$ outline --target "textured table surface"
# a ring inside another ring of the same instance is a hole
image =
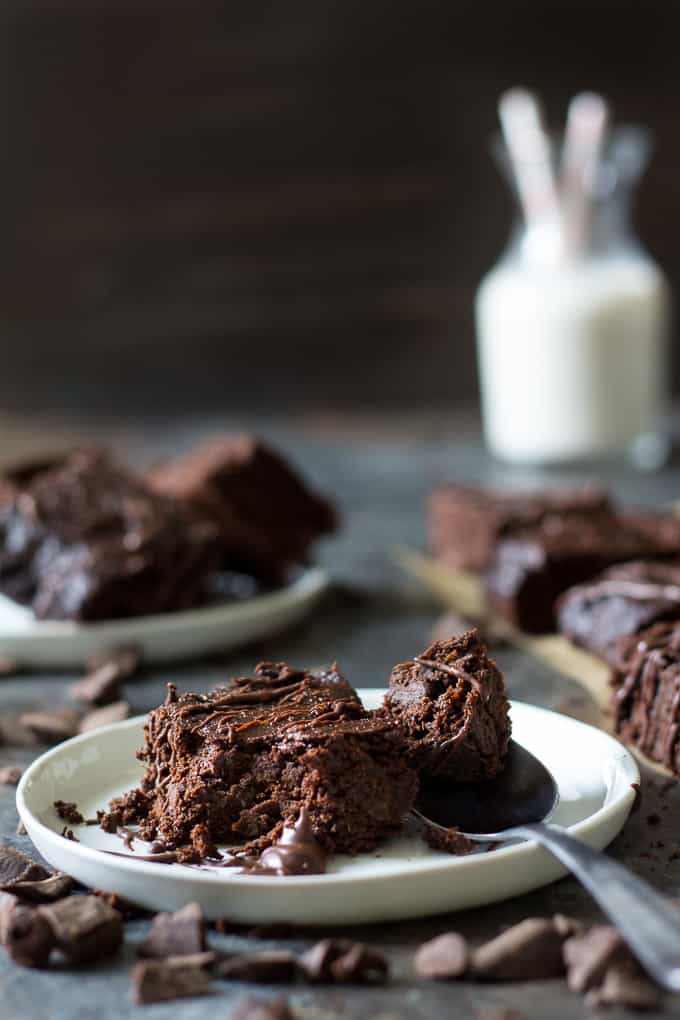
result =
[[[345,520],[342,534],[319,550],[319,559],[332,570],[337,585],[316,617],[290,634],[222,659],[147,672],[124,689],[134,711],[145,711],[160,701],[168,678],[184,690],[204,688],[229,675],[249,669],[260,658],[275,658],[309,666],[336,660],[355,686],[384,686],[392,664],[424,648],[441,609],[395,565],[392,551],[399,545],[423,546],[423,498],[433,481],[446,477],[521,484],[541,484],[547,477],[492,464],[465,420],[440,418],[430,413],[359,420],[328,416],[281,423],[263,417],[249,423],[290,452],[318,486],[336,494]],[[404,923],[331,931],[358,937],[385,950],[391,961],[391,983],[381,988],[295,986],[286,992],[302,1019],[343,1017],[383,1020],[476,1016],[486,1008],[507,1006],[528,1018],[575,1018],[591,1015],[580,996],[569,993],[563,981],[515,984],[427,983],[413,977],[413,950],[425,939],[448,930],[462,931],[475,944],[524,917],[562,912],[590,921],[598,918],[597,909],[574,881],[565,879],[537,892],[477,911]],[[231,1003],[245,995],[272,996],[276,988],[215,982],[215,996],[140,1008],[129,1001],[129,972],[148,923],[139,921],[126,925],[126,947],[121,955],[91,968],[31,971],[16,967],[0,952],[0,1020],[147,1017],[153,1020],[179,1015],[188,1020],[228,1019]],[[24,421],[1,418],[4,458],[76,438],[106,439],[140,463],[187,445],[199,435],[235,425],[226,418],[170,424],[157,420],[127,425]],[[680,861],[671,858],[680,840],[680,785],[662,793],[664,778],[645,768],[642,805],[609,850],[668,895],[680,895]],[[509,648],[497,653],[512,696],[587,717],[590,705],[578,686]],[[680,476],[672,465],[656,475],[642,476],[614,464],[596,471],[623,498],[651,504],[680,497]],[[0,710],[4,713],[39,704],[49,706],[65,702],[72,675],[24,675],[0,682]],[[13,787],[0,787],[0,828],[3,841],[32,853],[29,838],[15,835],[17,820]],[[214,946],[225,949],[265,948],[284,943],[254,941],[242,935],[212,936]],[[0,765],[29,763],[31,755],[20,749],[0,747]],[[550,475],[548,480],[576,480],[590,475],[576,471]],[[680,1016],[680,1000],[667,1000],[663,1016]],[[291,944],[302,949],[314,937],[304,931]],[[613,1018],[629,1015],[614,1008],[606,1014]]]

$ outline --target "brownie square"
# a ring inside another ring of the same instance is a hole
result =
[[[127,820],[140,821],[143,838],[161,838],[170,846],[259,841],[259,846],[274,841],[284,822],[293,822],[304,807],[316,838],[327,851],[354,853],[372,848],[399,828],[413,803],[417,786],[416,774],[403,760],[399,735],[389,721],[366,711],[351,688],[337,671],[313,672],[291,669],[287,664],[258,665],[253,678],[242,678],[209,694],[176,696],[171,687],[166,703],[150,713],[145,728],[145,745],[139,757],[147,764],[140,791],[111,804]]]
[[[641,560],[615,566],[596,576],[592,581],[567,590],[557,601],[557,619],[560,632],[572,640],[614,666],[619,664],[622,650],[635,635],[657,622],[668,620],[680,620],[680,562],[649,561]]]
[[[593,485],[571,490],[558,490],[530,493],[515,493],[487,490],[477,486],[449,483],[436,487],[428,499],[427,518],[430,549],[437,558],[457,569],[479,572],[492,560],[498,540],[515,529],[535,525],[549,514],[576,514],[599,513],[610,509],[608,494],[603,490]]]
[[[676,773],[680,773],[680,745],[677,740],[680,729],[680,623],[662,621],[630,640],[623,654],[620,668],[615,669],[612,678],[615,731],[626,741],[635,745],[652,759],[661,763]]]
[[[203,443],[184,456],[157,465],[148,475],[149,483],[155,491],[186,502],[195,518],[209,521],[218,528],[223,548],[224,568],[251,573],[263,580],[278,583],[284,580],[290,568],[305,561],[313,540],[336,529],[337,521],[333,506],[325,499],[310,491],[302,479],[282,457],[254,436],[246,434],[216,438]]]
[[[635,559],[662,559],[680,555],[680,518],[638,511],[625,513],[570,515],[555,514],[546,516],[538,525],[517,530],[499,542],[492,562],[485,574],[486,590],[491,606],[518,628],[529,633],[544,633],[556,630],[555,605],[558,596],[568,589],[589,580],[601,571],[615,564]]]
[[[472,629],[447,641],[437,641],[412,661],[396,665],[392,672],[389,689],[384,701],[384,714],[403,731],[408,760],[424,779],[444,779],[459,782],[470,782],[491,778],[500,771],[507,751],[511,728],[503,676],[488,653],[476,630]]]
[[[215,528],[191,520],[176,502],[151,492],[141,480],[114,462],[103,449],[76,449],[48,463],[10,469],[6,474],[0,502],[0,591],[31,606],[37,618],[97,620],[156,613],[195,605],[205,599],[208,576],[218,568],[220,555]]]

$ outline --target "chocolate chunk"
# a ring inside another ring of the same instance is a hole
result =
[[[540,918],[530,918],[508,929],[473,952],[471,959],[471,971],[478,979],[507,981],[543,979],[563,975],[565,968],[562,952],[563,938],[552,921]]]
[[[424,943],[416,953],[414,964],[416,972],[419,976],[432,979],[446,980],[460,978],[465,974],[468,966],[468,949],[466,940],[460,935],[456,933],[446,933]]]
[[[387,976],[389,967],[387,960],[383,954],[363,943],[353,943],[347,951],[331,962],[330,967],[332,978],[339,983],[368,983],[384,981]]]
[[[59,948],[69,961],[77,963],[98,959],[116,952],[122,944],[123,938],[122,926],[120,914],[101,899],[93,895],[73,895],[48,906],[42,906],[37,909],[50,927]]]
[[[552,920],[559,935],[564,939],[569,938],[573,936],[582,934],[584,930],[584,926],[582,922],[568,916],[560,914],[555,914]]]
[[[50,954],[55,942],[51,928],[35,909],[21,902],[13,894],[0,893],[0,941],[14,961],[23,966],[35,968],[43,968],[47,966]]]
[[[294,1014],[290,1010],[286,1001],[282,999],[268,1000],[248,998],[237,1001],[229,1016],[229,1020],[295,1020]]]
[[[630,954],[618,932],[612,925],[596,925],[583,934],[571,937],[563,945],[563,956],[567,971],[567,982],[570,990],[582,992],[601,984],[610,966],[630,959]]]
[[[141,648],[137,645],[132,645],[121,646],[107,651],[96,653],[87,659],[87,667],[90,674],[107,665],[115,666],[121,680],[130,678],[139,670],[141,659]]]
[[[149,915],[149,913],[146,909],[128,901],[117,893],[100,890],[93,890],[93,894],[101,899],[120,914],[123,920],[130,920]]]
[[[78,714],[68,709],[60,709],[53,712],[39,711],[23,713],[19,719],[19,723],[33,734],[35,738],[44,743],[52,744],[57,743],[77,735],[80,721]]]
[[[84,733],[113,723],[120,722],[128,718],[130,714],[130,705],[125,701],[116,701],[106,706],[99,708],[88,713],[81,719],[79,732]]]
[[[589,1005],[619,1005],[635,1009],[657,1009],[661,1002],[661,991],[645,976],[637,964],[631,961],[615,963],[608,968],[601,988],[591,993],[588,998]]]
[[[388,971],[388,963],[383,955],[362,943],[341,939],[325,939],[318,942],[299,958],[299,964],[307,979],[313,983],[336,982],[365,982],[384,979]]]
[[[193,954],[203,952],[206,946],[205,935],[205,923],[200,906],[196,903],[190,903],[175,913],[160,913],[155,916],[149,935],[139,948],[138,952],[140,956],[158,958]]]
[[[0,886],[5,888],[16,882],[37,881],[48,878],[50,874],[42,865],[37,864],[26,855],[11,847],[0,845]]]
[[[53,805],[59,818],[74,825],[82,824],[84,819],[75,802],[69,802],[58,800]]]
[[[0,784],[7,785],[17,785],[23,773],[23,768],[16,766],[9,766],[0,768]]]
[[[206,995],[209,991],[210,979],[202,967],[190,962],[184,962],[180,957],[172,960],[147,960],[137,963],[133,968],[131,974],[131,992],[133,1001],[140,1005],[182,998]]]
[[[117,667],[112,663],[105,663],[76,683],[72,684],[69,688],[69,694],[74,700],[81,701],[100,706],[105,705],[117,699],[120,693],[121,677]]]
[[[22,900],[34,903],[43,903],[52,902],[62,898],[70,893],[75,884],[72,877],[60,872],[58,872],[44,879],[12,882],[8,885],[0,885],[0,890],[10,892]]]
[[[235,980],[258,983],[281,983],[293,981],[298,971],[298,964],[296,954],[286,950],[271,950],[239,954],[223,961],[218,965],[217,973],[220,978],[228,980]]]

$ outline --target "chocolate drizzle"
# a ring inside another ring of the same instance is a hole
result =
[[[258,874],[274,874],[282,876],[321,874],[326,870],[327,855],[315,837],[307,810],[303,807],[294,825],[285,827],[279,839],[271,846],[262,852],[252,872]]]

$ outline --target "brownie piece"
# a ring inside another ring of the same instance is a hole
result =
[[[611,565],[635,559],[658,559],[671,558],[680,554],[680,518],[638,511],[624,513],[554,514],[544,517],[539,524],[516,530],[498,543],[494,558],[485,575],[487,595],[492,606],[518,628],[530,633],[544,633],[556,630],[555,603],[558,597],[569,588],[589,580]]]
[[[503,676],[487,651],[476,630],[472,629],[447,641],[437,641],[413,661],[394,666],[384,704],[384,714],[404,732],[408,760],[424,779],[434,778],[470,782],[491,778],[499,772],[506,754],[511,730]]]
[[[598,575],[590,582],[571,588],[558,599],[557,608],[558,625],[560,632],[614,666],[619,664],[623,648],[628,644],[629,639],[653,624],[665,620],[680,620],[680,561],[651,561],[641,560],[615,566]]]
[[[4,499],[0,499],[0,591],[32,607],[37,618],[97,620],[149,614],[192,606],[204,600],[208,577],[219,567],[220,552],[214,527],[192,520],[176,502],[152,492],[143,481],[115,463],[103,449],[76,449],[46,464],[12,469],[5,476]]]
[[[110,806],[128,820],[141,820],[143,838],[161,838],[170,847],[207,840],[232,844],[258,840],[258,849],[275,841],[284,822],[293,823],[304,807],[313,834],[325,850],[352,853],[370,849],[399,828],[415,799],[417,775],[403,760],[399,735],[388,720],[365,711],[353,689],[334,668],[326,673],[295,670],[284,664],[262,663],[256,668],[254,677],[237,679],[229,686],[204,695],[185,694],[177,698],[171,685],[166,703],[150,713],[145,728],[145,745],[139,756],[148,765],[135,801],[135,819],[126,810],[131,794]]]
[[[184,501],[197,519],[209,521],[218,527],[223,547],[225,568],[254,574],[258,578],[276,583],[283,581],[290,567],[305,562],[311,543],[320,536],[334,531],[337,523],[334,508],[327,500],[311,492],[302,479],[281,456],[254,436],[245,434],[217,438],[203,443],[183,457],[163,462],[150,471],[147,479],[154,490]]]
[[[479,572],[492,560],[498,540],[515,529],[535,525],[548,515],[558,513],[562,515],[607,512],[610,508],[609,499],[605,490],[592,485],[579,488],[530,493],[514,493],[488,490],[470,485],[447,483],[436,487],[429,497],[427,518],[430,548],[435,556],[454,568]]]
[[[634,744],[648,756],[680,774],[680,745],[677,740],[680,730],[680,622],[661,622],[629,640],[627,647],[622,654],[620,668],[614,670],[612,678],[615,730],[624,740]]]

